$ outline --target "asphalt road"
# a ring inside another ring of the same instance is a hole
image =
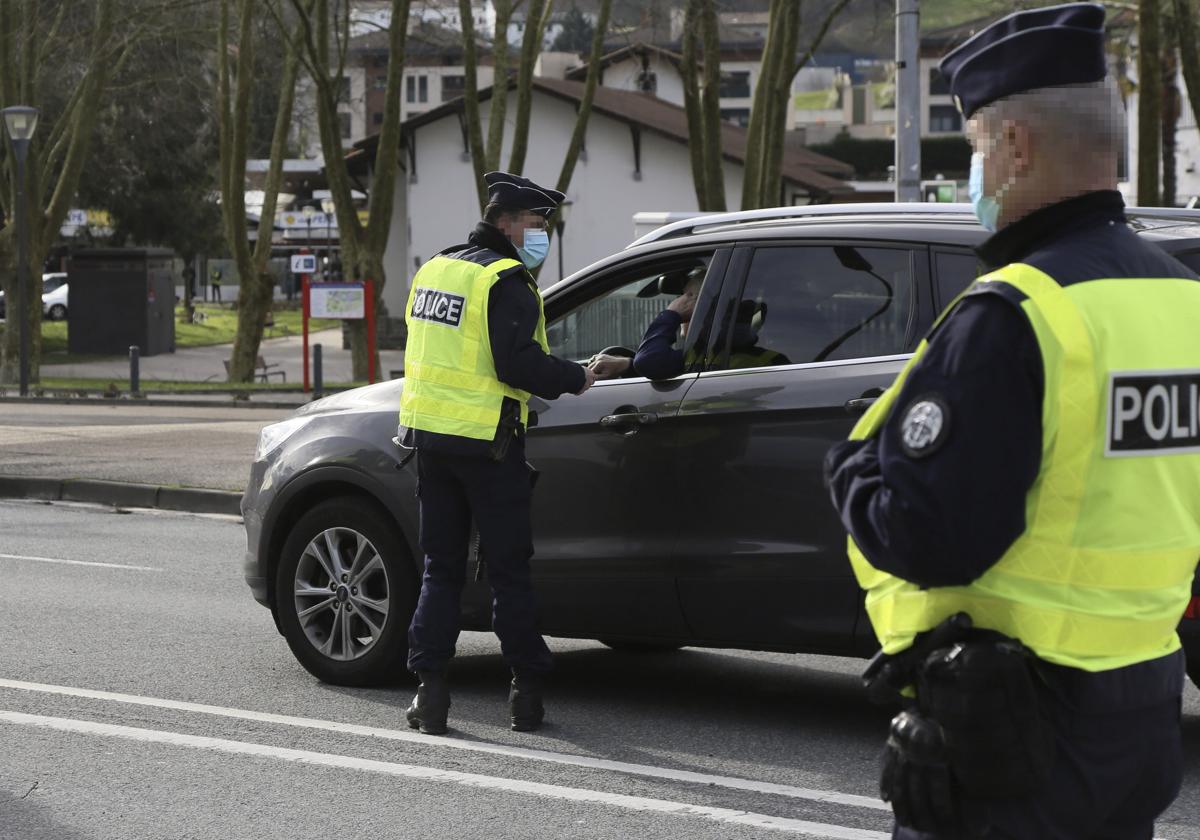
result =
[[[56,478],[83,478],[244,491],[260,428],[288,415],[291,409],[208,407],[181,407],[117,404],[7,403],[0,412],[0,475],[32,475]]]
[[[466,633],[452,675],[454,694],[450,738],[421,737],[405,729],[402,715],[413,685],[401,674],[395,687],[373,690],[335,688],[317,683],[295,663],[266,611],[253,602],[238,575],[244,535],[234,519],[162,513],[119,513],[87,506],[0,501],[0,626],[5,641],[0,658],[0,838],[26,840],[258,838],[720,838],[825,837],[870,840],[887,836],[889,815],[875,798],[876,759],[888,714],[867,704],[856,682],[861,662],[828,658],[689,649],[672,654],[624,655],[590,642],[553,641],[558,663],[546,729],[529,735],[509,732],[505,717],[506,672],[494,637]],[[1200,831],[1200,692],[1188,687],[1184,723],[1189,768],[1182,796],[1160,823],[1156,837],[1193,840]]]

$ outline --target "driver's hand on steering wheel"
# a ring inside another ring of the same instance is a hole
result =
[[[625,375],[632,369],[632,359],[624,357],[598,354],[589,361],[587,368],[594,374],[596,379],[601,380],[617,378]]]

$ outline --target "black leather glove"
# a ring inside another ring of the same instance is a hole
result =
[[[908,828],[950,837],[960,837],[960,821],[955,801],[955,786],[948,761],[944,736],[938,724],[914,711],[903,711],[893,718],[887,743],[881,780],[881,798],[891,804],[897,823]]]

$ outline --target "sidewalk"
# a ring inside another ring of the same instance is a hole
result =
[[[179,349],[175,352],[140,358],[140,377],[145,380],[164,380],[206,382],[221,382],[226,380],[224,361],[230,357],[231,344]],[[268,364],[279,364],[271,370],[284,372],[287,384],[301,385],[303,380],[302,335],[287,336],[262,341],[259,353]],[[118,357],[108,360],[71,364],[41,364],[42,377],[53,378],[107,378],[119,383],[127,382],[129,377],[129,362],[127,358]],[[314,344],[322,344],[323,368],[323,382],[351,382],[352,371],[351,352],[343,349],[340,328],[310,334],[310,355]],[[376,372],[376,380],[393,379],[391,372],[403,369],[403,350],[382,350],[380,354],[381,370]],[[271,382],[279,382],[279,377],[272,375]]]
[[[135,483],[157,488],[190,487],[231,492],[239,497],[247,482],[260,428],[289,415],[289,408],[176,407],[121,404],[6,403],[0,418],[0,476],[45,480],[88,479]],[[11,495],[37,495],[32,493],[16,493],[11,483],[0,481],[0,489]],[[111,504],[135,504],[113,495]]]

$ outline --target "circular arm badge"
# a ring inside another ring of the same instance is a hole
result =
[[[948,436],[950,415],[948,405],[939,395],[929,394],[920,397],[913,401],[906,410],[901,424],[900,437],[902,449],[909,457],[916,458],[927,457],[940,449]]]

